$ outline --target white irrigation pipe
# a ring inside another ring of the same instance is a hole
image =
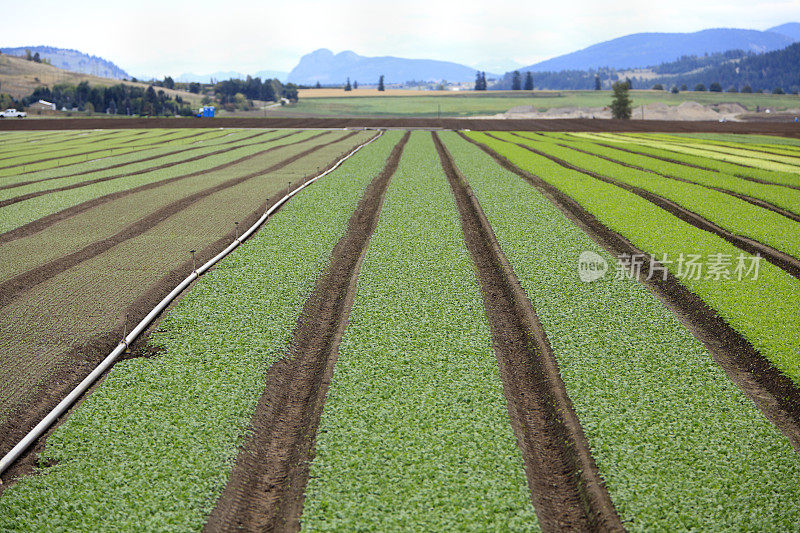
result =
[[[200,267],[195,270],[158,303],[97,367],[78,385],[40,422],[11,450],[0,461],[0,475],[57,420],[60,416],[70,408],[115,361],[128,347],[176,297],[180,294],[194,281],[231,252],[256,231],[276,211],[291,198],[303,189],[335,170],[345,161],[361,149],[384,134],[381,130],[378,135],[357,147],[339,160],[329,169],[304,183],[284,196],[269,209],[246,231],[222,251]]]

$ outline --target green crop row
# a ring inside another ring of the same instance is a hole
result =
[[[453,132],[441,135],[482,206],[507,257],[534,304],[557,359],[563,380],[613,501],[628,531],[686,531],[693,530],[786,531],[794,528],[800,519],[800,507],[794,505],[800,486],[800,459],[784,436],[775,429],[714,362],[707,351],[648,289],[631,278],[613,279],[615,259],[584,234],[530,184],[502,168]],[[587,250],[598,254],[612,267],[607,276],[590,284],[581,281],[578,274],[579,255]],[[542,159],[510,147],[505,154],[542,176],[567,173],[541,165]]]
[[[797,174],[797,170],[789,165],[769,164],[758,167],[747,158],[737,158],[732,156],[718,157],[710,152],[671,144],[642,137],[636,137],[619,134],[588,134],[577,134],[592,139],[599,139],[605,142],[622,143],[627,148],[642,152],[678,160],[697,165],[706,169],[717,170],[731,174],[765,181],[782,185],[800,186],[800,178]]]
[[[730,134],[708,133],[676,133],[671,136],[682,138],[686,138],[696,140],[706,140],[712,142],[729,142],[744,146],[752,145],[759,146],[769,149],[774,149],[778,148],[788,150],[796,150],[800,149],[800,139],[795,139],[787,137],[781,137],[769,135],[749,134]]]
[[[720,188],[740,194],[763,200],[774,205],[800,215],[800,191],[780,186],[754,182],[737,177],[733,175],[674,163],[657,158],[650,155],[626,152],[615,148],[610,148],[570,134],[554,134],[546,133],[548,137],[568,142],[570,146],[622,162],[633,165],[669,176],[691,181],[704,186]],[[528,137],[528,134],[520,133],[520,135]]]
[[[525,139],[509,134],[497,134],[498,138],[532,147],[543,153],[560,158],[579,168],[592,171],[602,176],[649,191],[676,203],[737,235],[746,236],[796,257],[800,259],[800,223],[774,212],[729,195],[699,185],[677,181],[648,172],[634,169],[548,141]]]
[[[731,149],[741,151],[742,155],[767,159],[773,156],[795,156],[800,154],[797,150],[800,146],[784,145],[777,145],[767,136],[752,136],[762,138],[766,144],[752,142],[746,142],[748,135],[729,135],[735,139],[694,138],[689,136],[670,134],[647,134],[644,138],[661,140],[686,145],[693,145],[704,149],[725,151]],[[778,161],[782,160],[791,164],[797,164],[796,158],[776,159]]]
[[[149,147],[158,146],[169,141],[169,136],[155,130],[139,137],[135,142],[126,142],[112,136],[107,140],[90,143],[81,143],[44,154],[34,148],[30,153],[0,162],[0,177],[11,176],[45,169],[62,167],[85,162],[90,160],[138,151]],[[219,131],[203,132],[203,137],[213,138],[221,133]],[[189,136],[183,140],[188,142]],[[171,131],[170,136],[175,136]]]
[[[115,166],[109,169],[100,169],[94,172],[57,178],[50,178],[26,185],[5,189],[0,189],[0,200],[10,199],[34,192],[45,191],[108,177],[125,175],[134,172],[138,172],[180,162],[191,158],[205,155],[221,149],[220,145],[213,143],[204,143],[195,147],[186,147],[178,152],[182,145],[168,143],[157,148],[153,148],[113,158],[113,162],[107,162],[107,166]],[[293,132],[270,132],[253,139],[249,139],[225,145],[222,149],[231,150],[239,147],[256,145]],[[21,181],[30,181],[30,175],[21,177]],[[122,166],[116,166],[125,162],[125,157],[131,162]],[[157,154],[165,155],[155,158]],[[139,161],[146,158],[148,161]]]
[[[89,161],[10,176],[3,178],[2,185],[11,185],[17,183],[48,179],[63,178],[69,178],[76,174],[91,170],[99,172],[121,163],[135,163],[147,158],[173,152],[183,147],[186,151],[204,147],[216,146],[231,141],[237,141],[250,137],[254,134],[248,130],[235,130],[222,136],[208,137],[189,143],[188,140],[181,142],[173,141],[169,144],[144,147],[137,151],[96,159]],[[111,169],[110,175],[122,171],[118,169]],[[265,134],[270,134],[269,130]]]
[[[703,264],[712,264],[715,257],[737,258],[742,251],[718,237],[689,225],[634,194],[581,173],[567,169],[547,159],[515,145],[491,138],[482,133],[470,132],[470,136],[505,156],[515,165],[540,177],[576,200],[606,226],[628,238],[638,248],[658,258],[666,257],[673,262],[666,265],[686,287],[698,295],[780,370],[800,385],[800,323],[800,298],[800,281],[770,263],[761,260],[757,279],[746,276],[740,281],[734,276],[730,279],[705,278],[709,272],[703,271],[700,279],[686,275],[677,259],[683,254],[697,254]]]
[[[67,162],[70,156],[75,156],[96,153],[105,149],[116,148],[120,149],[124,146],[132,148],[138,145],[155,143],[157,138],[163,136],[164,132],[157,130],[142,132],[117,132],[105,133],[100,136],[85,138],[79,138],[62,142],[50,147],[41,147],[37,145],[30,145],[22,150],[16,151],[0,161],[0,171],[6,172],[11,165],[18,165],[22,163],[35,164],[41,160],[47,158],[60,157]]]
[[[770,153],[749,147],[741,147],[729,146],[722,143],[698,142],[672,137],[664,140],[668,143],[686,147],[693,147],[710,152],[716,155],[729,156],[735,156],[745,158],[743,161],[749,159],[758,162],[764,161],[784,164],[797,167],[799,161],[795,158],[778,154]]]
[[[105,141],[110,139],[127,140],[148,133],[148,130],[104,130],[80,131],[52,132],[48,136],[18,143],[4,144],[0,150],[0,161],[29,153],[48,152],[69,147],[91,146],[94,142]],[[149,135],[158,135],[155,130]]]
[[[386,196],[380,219],[359,275],[355,301],[343,339],[322,418],[302,519],[303,529],[342,531],[521,531],[539,528],[524,475],[524,466],[511,429],[491,338],[470,256],[463,241],[458,212],[431,139],[428,133],[413,133]]]
[[[381,169],[401,133],[390,133],[367,147],[333,173],[306,189],[283,207],[260,232],[196,284],[169,313],[149,341],[161,350],[152,358],[136,358],[116,364],[103,383],[48,440],[42,459],[57,462],[40,475],[26,477],[5,491],[0,501],[0,531],[200,531],[227,481],[239,448],[247,432],[269,365],[283,355],[299,312],[366,186]]]
[[[183,175],[207,170],[238,159],[256,154],[272,146],[282,146],[320,133],[310,129],[279,141],[250,144],[199,160],[142,174],[111,180],[77,188],[44,195],[3,207],[4,218],[0,221],[0,233],[8,231],[43,217],[96,198],[117,192]],[[344,134],[340,132],[319,139],[310,141],[308,145],[296,145],[292,150],[299,151],[312,145],[326,142]],[[217,174],[228,179],[235,177],[236,167],[229,167]],[[202,177],[191,181],[202,185]]]

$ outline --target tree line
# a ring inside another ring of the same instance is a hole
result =
[[[77,85],[65,84],[57,84],[52,87],[39,87],[21,101],[27,106],[41,99],[56,104],[58,109],[98,112],[121,115],[176,115],[189,116],[195,114],[190,105],[179,96],[173,99],[160,88],[157,92],[152,84],[146,88],[124,84],[119,84],[108,87],[92,86],[85,81]]]

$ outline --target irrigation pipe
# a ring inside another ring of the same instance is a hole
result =
[[[175,298],[179,295],[194,281],[234,250],[262,226],[266,220],[291,198],[305,188],[335,170],[358,151],[383,135],[383,129],[376,136],[358,146],[335,163],[331,168],[309,180],[284,196],[270,208],[246,231],[221,252],[195,270],[178,285],[147,314],[100,364],[85,378],[18,443],[0,460],[0,475],[63,414],[69,409],[116,360]]]

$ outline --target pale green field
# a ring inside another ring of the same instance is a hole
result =
[[[384,96],[301,98],[297,104],[273,111],[270,115],[287,116],[400,116],[407,117],[464,116],[489,115],[506,112],[512,107],[528,105],[534,106],[541,111],[556,107],[585,107],[608,106],[611,101],[611,91],[489,91],[484,93],[467,92],[417,96]],[[794,95],[751,94],[732,93],[686,92],[675,94],[663,91],[636,90],[631,92],[634,106],[661,102],[671,105],[678,105],[686,101],[694,101],[704,105],[724,102],[739,103],[753,111],[758,107],[768,107],[778,110],[800,107],[800,96]]]

